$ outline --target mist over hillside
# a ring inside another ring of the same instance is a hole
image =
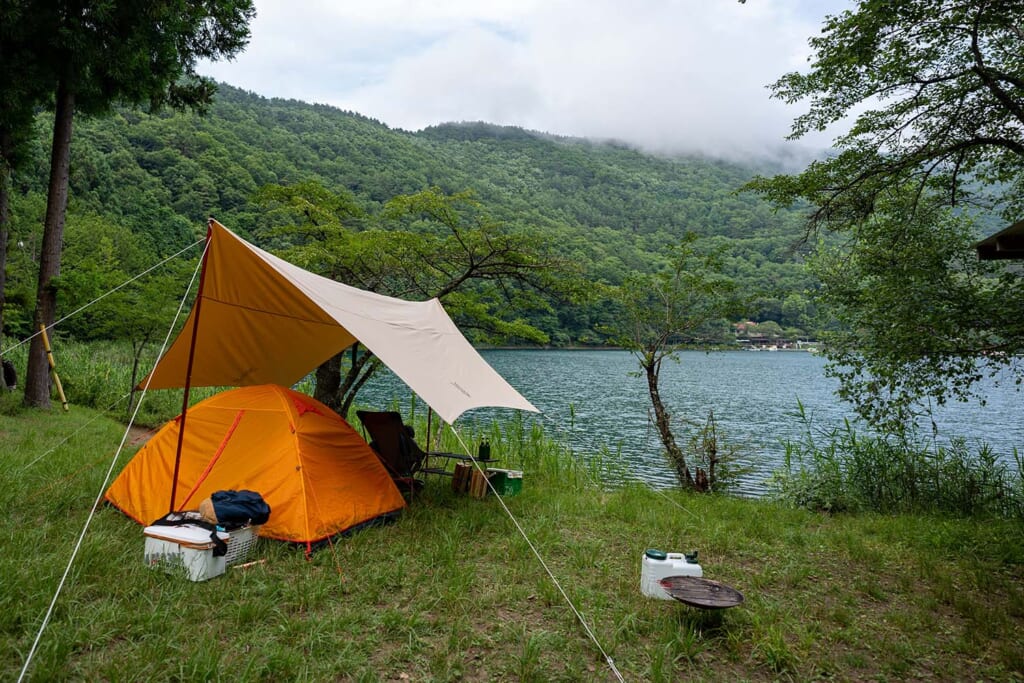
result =
[[[493,218],[512,226],[541,231],[593,281],[616,285],[630,270],[651,271],[661,266],[666,250],[689,231],[724,251],[727,269],[750,297],[749,317],[798,327],[797,316],[785,313],[787,299],[800,299],[786,310],[806,310],[804,294],[813,285],[792,246],[801,234],[801,215],[791,211],[777,212],[756,197],[737,191],[754,173],[774,170],[704,157],[653,155],[623,143],[592,141],[478,122],[444,124],[413,132],[393,129],[371,118],[325,105],[267,98],[223,84],[208,115],[164,112],[156,115],[121,109],[106,117],[80,120],[72,148],[70,223],[99,216],[144,237],[154,255],[168,255],[203,233],[209,215],[246,237],[258,238],[262,216],[253,196],[263,185],[315,181],[336,192],[348,193],[371,215],[392,197],[436,187],[447,193],[471,191]],[[45,191],[48,162],[47,122],[41,120],[33,164],[16,179],[13,229],[15,240],[30,241],[42,222],[39,210]],[[562,339],[597,339],[591,321],[583,320]],[[568,315],[548,326],[565,326]]]

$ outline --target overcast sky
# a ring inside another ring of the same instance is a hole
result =
[[[409,0],[257,0],[250,47],[234,61],[202,65],[200,71],[216,79],[263,95],[329,104],[377,119],[392,127],[413,130],[441,122],[482,120],[563,135],[622,140],[656,152],[695,152],[730,158],[765,156],[782,145],[793,117],[804,110],[770,99],[766,86],[785,72],[807,67],[807,38],[819,31],[824,17],[850,6],[849,0],[657,0],[449,0],[434,2]],[[816,148],[825,147],[830,135],[806,141]]]

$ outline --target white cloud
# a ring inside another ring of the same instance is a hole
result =
[[[726,157],[760,156],[781,145],[793,117],[801,111],[770,99],[766,84],[807,62],[807,38],[819,30],[822,18],[849,5],[845,0],[751,0],[743,5],[735,0],[603,0],[547,2],[524,0],[430,2],[411,0],[380,0],[363,4],[352,2],[283,3],[278,0],[258,0],[251,47],[235,62],[210,65],[203,70],[222,81],[264,94],[332,104],[382,120],[389,125],[413,130],[445,121],[482,120],[567,135],[621,139],[656,151],[697,152]],[[809,142],[823,147],[829,139],[820,137]]]

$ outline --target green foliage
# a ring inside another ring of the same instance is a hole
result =
[[[771,86],[775,96],[789,103],[809,101],[809,110],[794,121],[792,138],[856,116],[850,131],[837,140],[838,156],[812,164],[803,174],[758,182],[755,187],[780,204],[803,197],[816,207],[815,219],[826,224],[843,226],[872,214],[876,200],[886,195],[891,187],[912,183],[916,195],[934,191],[949,204],[958,204],[972,194],[1001,200],[1005,217],[1015,220],[1020,212],[1024,186],[1024,88],[1021,84],[1024,66],[1019,53],[1018,21],[1024,9],[1021,1],[967,3],[953,1],[911,0],[895,3],[859,1],[853,9],[827,19],[820,34],[809,41],[814,54],[810,71],[788,73]]]
[[[740,446],[729,439],[728,435],[717,423],[713,410],[709,410],[706,420],[701,423],[692,422],[688,424],[688,436],[686,444],[689,460],[697,470],[705,472],[707,479],[707,490],[715,492],[728,492],[737,482],[742,475],[749,473],[750,468],[742,462],[742,454]]]
[[[4,268],[8,233],[8,212],[13,176],[30,162],[32,140],[35,135],[35,109],[52,94],[52,84],[43,74],[42,66],[33,54],[37,37],[25,28],[32,25],[33,8],[22,2],[4,2],[0,8],[0,268]],[[4,280],[0,274],[0,286]],[[0,302],[4,301],[0,291]]]
[[[215,2],[211,0],[161,0],[137,5],[97,2],[69,2],[55,3],[19,0],[10,12],[17,23],[19,34],[30,38],[16,44],[19,51],[12,56],[41,72],[40,78],[74,96],[74,109],[85,114],[106,113],[113,103],[145,104],[154,109],[167,105],[177,108],[208,105],[215,87],[211,80],[194,72],[198,60],[231,57],[245,47],[249,37],[248,23],[256,12],[250,0]]]
[[[399,230],[438,237],[444,224],[428,213],[385,216],[384,205],[396,197],[432,191],[457,200],[469,224],[505,235],[504,240],[545,247],[562,263],[572,264],[584,280],[555,283],[573,291],[535,301],[535,287],[480,295],[494,313],[505,305],[519,314],[496,316],[508,324],[518,319],[560,345],[607,343],[600,329],[609,319],[609,303],[600,295],[600,285],[618,285],[629,272],[657,272],[666,254],[687,230],[697,232],[722,251],[722,268],[761,303],[749,314],[756,320],[772,319],[785,326],[806,327],[783,310],[785,297],[812,289],[814,282],[790,247],[800,231],[796,212],[775,213],[761,200],[734,192],[753,173],[749,169],[704,159],[652,157],[631,149],[502,128],[445,126],[413,134],[388,128],[368,118],[319,105],[263,98],[222,85],[206,116],[115,109],[111,116],[78,120],[71,159],[69,220],[92,214],[138,234],[153,263],[199,238],[209,215],[264,247],[304,261],[312,269],[329,275],[340,249],[355,249],[364,262],[379,257],[387,236],[366,237],[366,243],[338,234],[328,218],[352,232]],[[48,153],[41,139],[33,139],[26,165],[15,182],[12,243],[37,244],[43,211],[33,208],[29,199],[45,195]],[[20,259],[10,269],[12,280],[34,280],[39,267]],[[52,117],[41,114],[38,129],[52,128]],[[324,238],[328,248],[316,251],[311,242]],[[77,264],[65,262],[61,272],[68,276]],[[410,252],[395,234],[395,250]],[[304,218],[303,209],[323,211]],[[70,309],[60,300],[58,315]]]
[[[803,422],[804,434],[801,440],[786,443],[785,469],[775,473],[770,483],[780,499],[801,507],[832,512],[913,512],[944,513],[968,516],[991,516],[1024,520],[1024,460],[1015,450],[1017,470],[1009,466],[984,444],[972,450],[964,440],[957,439],[947,446],[929,445],[915,432],[881,436],[859,434],[851,424],[818,434],[800,405],[797,415]]]
[[[860,0],[853,9],[826,20],[822,33],[810,40],[814,54],[809,72],[786,74],[772,86],[775,96],[788,102],[808,101],[809,109],[793,123],[792,138],[853,118],[852,127],[835,142],[839,152],[797,174],[755,179],[746,186],[778,206],[810,205],[808,235],[820,229],[836,231],[845,237],[837,247],[835,236],[818,233],[829,245],[821,245],[815,271],[824,283],[819,301],[840,327],[827,346],[831,373],[841,380],[841,393],[871,425],[898,430],[925,402],[970,397],[979,378],[1009,370],[1009,381],[1022,382],[1024,369],[1017,358],[1024,348],[1024,328],[1018,306],[1024,282],[1015,268],[980,266],[971,244],[978,238],[968,218],[1001,216],[1016,222],[1024,203],[1024,63],[1019,54],[1019,22],[1024,2],[965,2],[918,0],[895,3]]]
[[[301,259],[303,250],[314,249],[320,244],[325,251],[340,251],[353,246],[348,244],[334,245],[332,241],[344,238],[365,216],[365,212],[356,202],[353,196],[346,190],[332,192],[316,181],[307,181],[288,186],[272,184],[263,186],[253,197],[262,210],[257,233],[265,247],[275,249],[294,247],[298,249],[294,256]],[[321,267],[317,272],[335,275],[333,268]],[[359,254],[357,258],[366,258],[366,254]]]
[[[671,357],[685,345],[709,340],[707,326],[731,314],[736,307],[735,282],[723,274],[720,253],[702,250],[696,234],[689,233],[669,252],[667,261],[662,270],[654,274],[632,273],[613,295],[615,303],[620,307],[621,323],[609,330],[612,341],[635,354],[644,367],[658,367],[665,358]]]
[[[154,340],[164,332],[182,298],[202,250],[199,244],[190,252],[157,267],[145,241],[125,227],[96,216],[76,216],[67,224],[65,257],[70,267],[55,282],[63,302],[71,311],[82,310],[68,320],[61,330],[81,340],[102,339],[124,339],[134,342]]]
[[[849,401],[868,423],[896,432],[934,402],[940,405],[951,399],[966,400],[976,394],[977,381],[987,376],[1020,384],[1024,379],[1024,366],[1013,359],[1024,350],[1024,321],[1013,303],[1024,295],[1024,279],[976,258],[971,247],[973,239],[969,221],[940,208],[920,206],[912,218],[902,218],[898,209],[878,214],[853,229],[845,247],[821,248],[811,267],[822,283],[819,299],[840,324],[836,330],[825,335],[829,374],[840,379],[840,396]]]

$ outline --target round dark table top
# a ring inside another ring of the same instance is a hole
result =
[[[741,604],[744,599],[742,593],[731,587],[713,580],[689,576],[670,576],[660,580],[660,585],[671,596],[677,600],[691,606],[704,609],[721,609],[735,606]]]

